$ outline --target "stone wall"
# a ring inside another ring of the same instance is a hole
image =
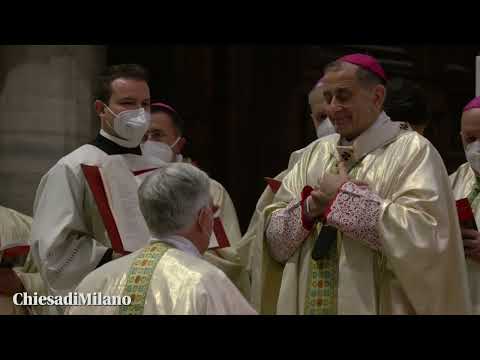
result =
[[[80,145],[90,141],[99,129],[99,121],[95,114],[93,104],[93,80],[105,65],[106,51],[104,46],[66,45],[41,45],[23,46],[0,46],[0,205],[31,215],[36,188],[41,178],[56,161]]]

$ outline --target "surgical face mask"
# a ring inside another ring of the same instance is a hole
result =
[[[467,145],[466,144],[465,151],[466,157],[470,165],[476,173],[480,174],[480,140],[475,140],[477,141],[472,142]]]
[[[180,162],[183,160],[183,156],[180,154],[175,154],[173,149],[180,139],[180,136],[174,143],[174,144],[170,146],[162,142],[148,140],[148,141],[141,145],[142,153],[144,156],[160,160],[166,162]]]
[[[182,154],[176,154],[175,152],[175,156],[174,161],[176,162],[180,162],[184,159],[183,158]],[[176,140],[170,147],[172,150],[173,152],[173,149],[181,139],[181,137],[178,137]]]
[[[132,110],[126,110],[116,114],[105,104],[106,109],[114,116],[113,126],[111,126],[118,136],[124,138],[133,148],[139,145],[143,137],[150,126],[150,113],[146,112],[143,108]]]
[[[321,138],[335,133],[335,129],[329,118],[327,116],[320,124],[316,129],[317,138]]]

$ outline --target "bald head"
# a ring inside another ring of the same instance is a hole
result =
[[[326,103],[325,98],[323,92],[323,85],[320,81],[310,92],[308,96],[308,99],[311,111],[311,116],[314,126],[317,131],[317,136],[320,137],[327,135],[334,132],[332,125],[329,120],[327,120]],[[326,120],[328,124],[324,124],[325,131],[321,131],[319,127],[321,124],[326,122]]]
[[[326,108],[325,110],[326,103],[323,92],[322,86],[316,86],[315,88],[311,90],[308,96],[308,99],[312,115],[314,118],[321,117],[323,118],[326,117]]]
[[[462,115],[461,124],[461,135],[466,157],[472,169],[477,176],[480,176],[480,103],[478,107],[466,107]]]
[[[308,96],[309,105],[311,106],[315,104],[324,104],[325,100],[323,95],[322,84],[317,84],[310,92]]]
[[[480,140],[480,108],[473,108],[463,112],[461,120],[461,131],[462,139],[464,146],[468,145],[470,143],[475,141]]]

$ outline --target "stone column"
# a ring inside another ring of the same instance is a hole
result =
[[[35,192],[41,178],[56,161],[77,147],[92,140],[99,128],[99,121],[94,112],[93,81],[106,63],[106,50],[105,46],[63,45],[59,46],[47,45],[21,46],[0,46],[0,205],[31,215]]]

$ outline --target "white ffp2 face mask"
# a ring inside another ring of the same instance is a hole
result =
[[[477,141],[472,142],[465,146],[465,151],[466,157],[471,167],[479,174],[480,174],[480,140],[475,140]]]
[[[335,129],[329,118],[327,116],[320,124],[316,129],[317,138],[321,138],[335,133]]]
[[[150,126],[150,113],[146,112],[143,108],[132,110],[125,110],[116,115],[106,104],[105,106],[114,117],[113,129],[117,134],[128,142],[130,146],[135,147],[139,145],[143,137]]]
[[[161,142],[148,140],[143,144],[141,146],[143,156],[156,160],[160,160],[168,163],[173,162],[174,158],[174,153],[169,145]]]
[[[159,160],[166,162],[180,162],[183,160],[183,156],[180,154],[175,154],[172,149],[178,142],[182,138],[178,138],[173,145],[170,146],[165,143],[161,142],[148,140],[143,144],[141,145],[142,153],[143,155],[152,159]]]

